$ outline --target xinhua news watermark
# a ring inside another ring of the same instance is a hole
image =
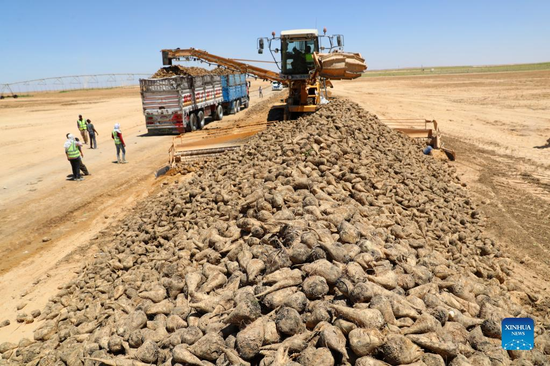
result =
[[[530,318],[504,318],[501,323],[502,337],[502,348],[506,350],[532,350],[534,346],[534,320]]]

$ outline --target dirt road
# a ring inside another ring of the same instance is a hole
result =
[[[84,91],[45,94],[44,96],[5,101],[0,104],[1,154],[10,158],[0,160],[0,170],[2,174],[0,197],[2,204],[0,208],[0,234],[3,244],[0,248],[0,255],[10,258],[0,264],[0,271],[3,272],[47,246],[53,245],[50,241],[43,243],[42,238],[50,238],[52,242],[69,231],[81,231],[83,226],[90,224],[90,214],[94,212],[90,205],[95,206],[104,201],[105,195],[114,203],[119,196],[126,197],[130,193],[127,186],[137,180],[141,181],[148,177],[165,162],[170,136],[146,137],[141,108],[138,88]],[[64,155],[63,145],[67,131],[79,136],[75,121],[79,114],[91,119],[98,133],[98,149],[91,150],[84,146],[84,161],[92,174],[82,182],[65,181],[66,175],[70,173],[70,166]],[[121,123],[127,146],[127,158],[130,163],[126,165],[112,164],[116,157],[110,133],[114,124]],[[77,223],[65,231],[52,230],[65,221]]]
[[[172,136],[146,136],[138,87],[132,88],[46,93],[27,98],[0,101],[0,156],[6,157],[0,161],[0,254],[3,259],[0,264],[0,320],[9,319],[12,325],[0,329],[0,340],[31,337],[35,326],[21,326],[15,322],[16,306],[26,302],[30,304],[23,311],[41,309],[57,287],[72,277],[72,270],[82,267],[83,258],[89,258],[98,247],[93,240],[100,231],[107,232],[109,226],[121,219],[141,198],[153,193],[160,185],[153,173],[166,164]],[[84,160],[92,175],[81,182],[65,181],[66,175],[71,173],[69,162],[65,158],[63,146],[66,133],[70,132],[78,136],[76,121],[79,114],[91,119],[99,133],[98,149],[84,148]],[[114,164],[116,153],[110,134],[115,123],[120,123],[126,144],[128,165]],[[267,100],[271,92],[266,82],[252,81],[251,110],[253,115],[266,112],[255,107],[258,102]],[[246,116],[247,111],[236,115],[225,116],[222,122],[226,125]],[[265,99],[259,99],[256,90],[259,85],[263,86]]]
[[[487,217],[487,228],[498,241],[508,245],[510,250],[519,261],[524,261],[541,275],[545,275],[550,268],[550,145],[547,141],[550,137],[550,71],[535,72],[447,75],[420,77],[361,78],[350,82],[335,82],[334,95],[350,98],[381,118],[424,118],[437,120],[444,135],[443,141],[459,153],[455,165],[478,199]]]

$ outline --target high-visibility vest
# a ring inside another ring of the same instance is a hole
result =
[[[77,122],[79,126],[79,130],[87,130],[87,127],[86,122],[83,118],[83,120],[77,120]]]
[[[313,55],[310,53],[306,53],[305,56],[306,62],[313,62]]]
[[[67,150],[67,155],[69,159],[75,159],[80,157],[81,155],[79,150],[77,146],[76,145],[75,141],[73,141]]]
[[[118,136],[118,134],[116,130],[113,130],[112,134],[114,139],[115,144],[117,145],[121,144],[121,142]]]

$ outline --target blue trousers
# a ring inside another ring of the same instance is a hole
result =
[[[96,136],[95,133],[91,133],[89,134],[90,140],[90,148],[97,148]]]

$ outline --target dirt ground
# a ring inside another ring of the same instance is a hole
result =
[[[383,119],[398,118],[408,119],[412,118],[433,119],[437,120],[442,131],[444,144],[457,152],[457,160],[453,164],[481,205],[487,219],[487,231],[499,242],[507,246],[509,251],[519,262],[523,262],[542,278],[546,278],[550,265],[550,140],[550,71],[449,75],[422,77],[405,77],[363,78],[348,82],[335,82],[334,95],[350,98]]]
[[[168,151],[174,136],[147,136],[138,87],[112,89],[43,93],[26,98],[0,100],[0,156],[5,158],[0,160],[0,255],[3,259],[0,263],[0,321],[9,318],[11,325],[0,329],[0,341],[31,337],[37,322],[25,326],[15,322],[16,307],[29,303],[22,311],[28,312],[43,308],[47,301],[57,290],[57,286],[67,281],[100,246],[94,240],[104,234],[144,197],[155,192],[168,177],[156,179],[154,173],[168,163]],[[98,149],[84,148],[84,161],[92,175],[81,182],[66,181],[66,176],[71,173],[70,165],[65,156],[63,147],[66,133],[70,132],[79,137],[76,122],[79,114],[92,120],[98,133]],[[256,107],[257,102],[269,99],[271,92],[268,82],[252,81],[250,110],[253,116],[267,112]],[[116,165],[116,151],[110,136],[114,123],[120,123],[125,141],[128,164]],[[225,116],[221,122],[225,125],[249,115],[247,110],[239,114]],[[257,87],[263,86],[265,99],[258,99]]]
[[[25,305],[22,311],[29,313],[44,306],[50,296],[104,245],[108,245],[108,236],[115,224],[145,196],[156,193],[163,182],[182,178],[167,176],[155,180],[154,172],[166,164],[172,136],[146,137],[138,88],[38,94],[34,97],[0,101],[0,155],[6,158],[0,160],[0,260],[0,320],[9,319],[12,325],[0,329],[0,342],[7,340],[14,342],[23,337],[31,338],[37,322],[24,326],[15,322],[18,307]],[[550,142],[550,72],[448,75],[417,77],[364,78],[349,82],[335,82],[334,95],[350,98],[381,118],[416,118],[437,119],[446,145],[457,152],[457,161],[452,163],[468,184],[486,217],[487,230],[497,241],[507,246],[510,254],[534,272],[533,279],[544,288],[550,264]],[[92,174],[82,182],[68,182],[64,177],[71,172],[62,149],[66,132],[76,133],[76,119],[79,114],[91,119],[99,132],[98,150],[85,150],[85,161]],[[252,93],[251,109],[236,116],[226,116],[218,127],[225,127],[234,120],[260,122],[266,119],[270,104],[268,84],[252,81],[252,90],[262,84],[266,98],[258,105],[257,91]],[[115,122],[120,123],[127,143],[127,165],[113,164],[115,150],[109,135]]]

